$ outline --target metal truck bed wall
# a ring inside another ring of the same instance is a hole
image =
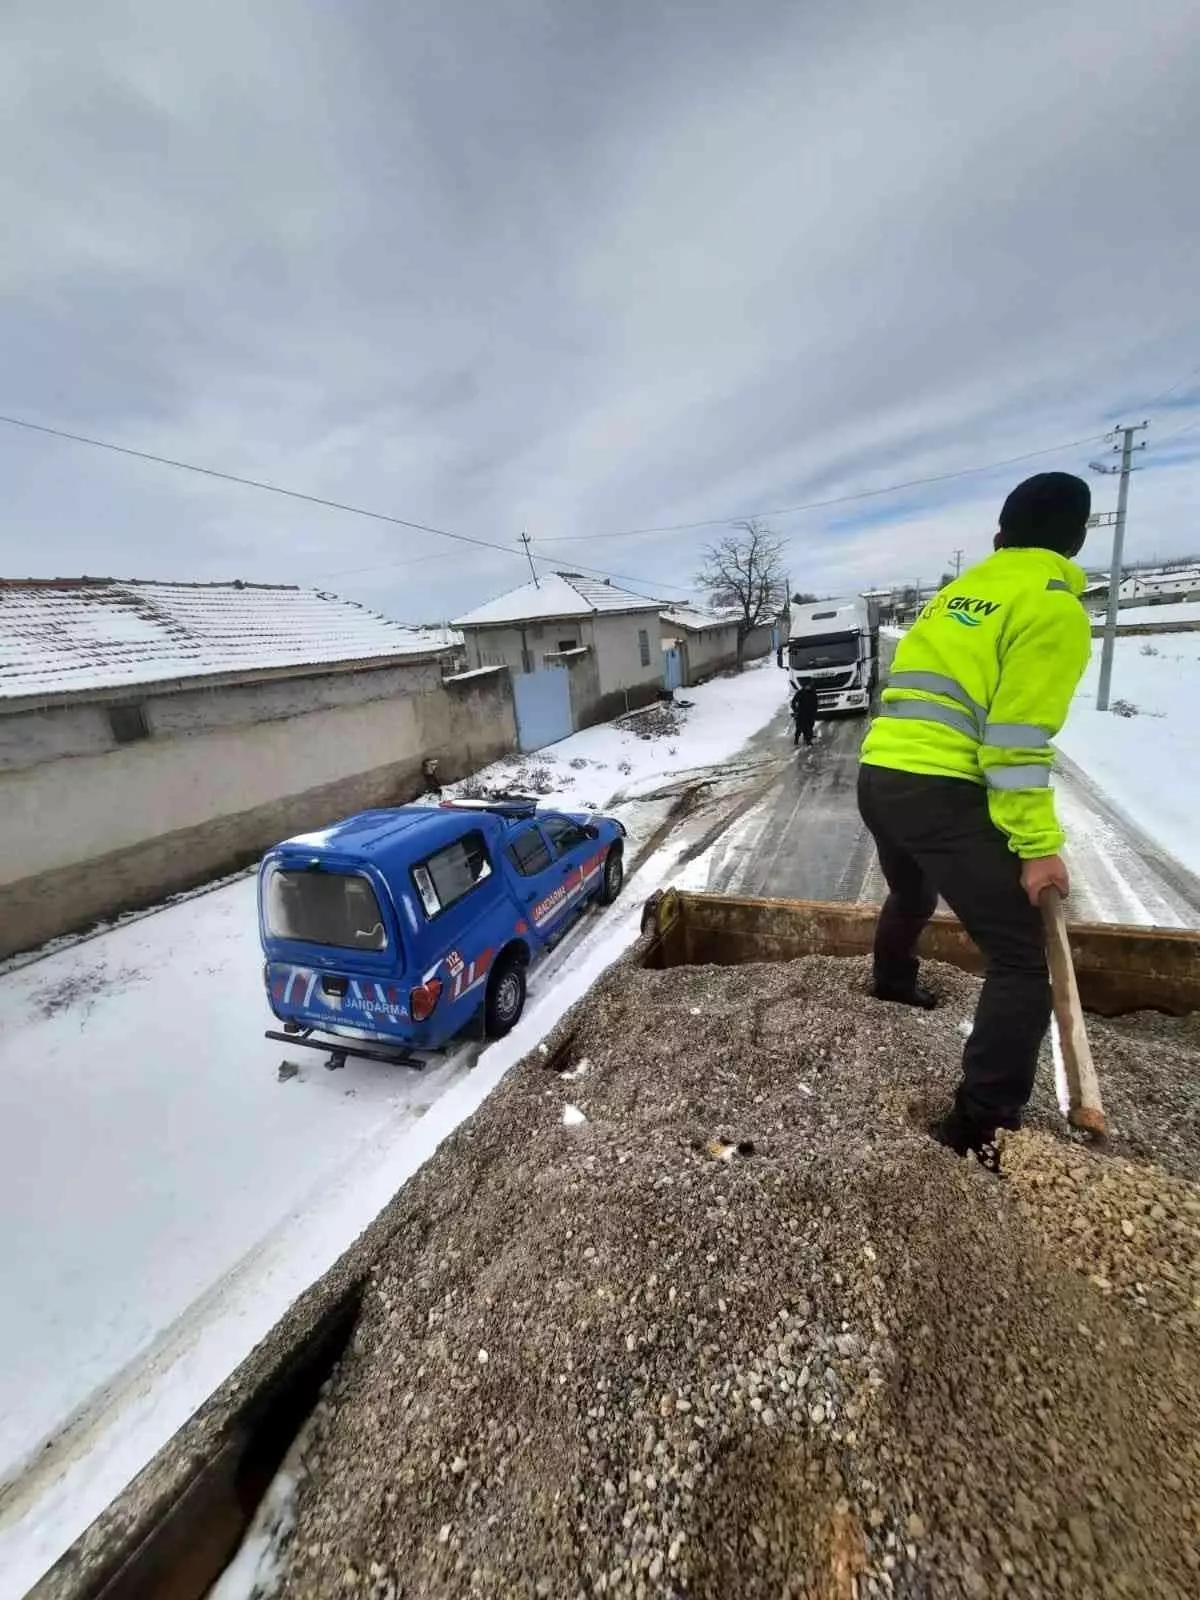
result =
[[[794,959],[811,953],[859,957],[870,953],[878,908],[856,904],[740,898],[667,890],[655,911],[655,933],[646,951],[644,965],[660,968],[681,965],[727,965]],[[1178,1015],[1200,1010],[1200,932],[1081,923],[1070,927],[1070,939],[1082,1003],[1089,1012],[1111,1017],[1141,1009]],[[982,972],[982,958],[958,921],[948,917],[936,917],[923,936],[921,954],[973,973]]]

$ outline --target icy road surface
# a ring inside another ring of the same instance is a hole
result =
[[[866,727],[864,718],[818,723],[817,741],[810,751],[800,747],[764,798],[715,845],[705,886],[712,892],[802,899],[877,902],[886,894],[871,840],[858,815],[855,797],[859,746]],[[1200,927],[1200,882],[1105,798],[1080,770],[1060,758],[1055,784],[1059,813],[1069,840],[1067,858],[1073,875],[1069,914],[1074,919],[1172,927]]]

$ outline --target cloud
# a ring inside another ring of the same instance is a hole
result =
[[[500,543],[496,553],[3,429],[0,456],[9,514],[0,541],[3,571],[288,579],[337,588],[409,619],[453,614],[522,579],[521,527],[551,565],[582,564],[685,587],[710,529],[618,539],[624,530],[803,504],[1018,455],[1104,431],[1200,363],[1194,166],[1200,53],[1190,0],[1146,0],[1133,26],[1115,0],[1045,9],[1023,0],[985,18],[944,1],[870,6],[817,18],[778,2],[749,10],[619,1],[599,11],[530,0],[483,8],[464,0],[421,11],[358,0],[340,8],[215,0],[198,13],[131,0],[43,9],[24,0],[0,21],[0,187],[12,242],[0,264],[5,371],[2,410]],[[1000,499],[1024,469],[1086,469],[1090,444],[1047,459],[851,505],[775,518],[808,588],[938,574],[955,548],[986,549]],[[1147,456],[1131,495],[1130,550],[1197,545],[1187,487],[1200,451],[1196,433]],[[1200,417],[1200,382],[1172,393],[1150,440]]]

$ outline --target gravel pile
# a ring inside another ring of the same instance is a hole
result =
[[[614,971],[571,1018],[564,1051],[526,1060],[395,1201],[396,1230],[368,1290],[358,1330],[317,1415],[282,1592],[289,1597],[501,1596],[905,1597],[1194,1596],[1200,1592],[1200,1201],[1192,1136],[1200,1044],[1189,1024],[1094,1024],[1092,1042],[1117,1137],[1103,1156],[1064,1137],[1047,1071],[1028,1131],[1007,1141],[1002,1181],[940,1150],[914,1124],[947,1100],[978,985],[950,968],[929,971],[943,1007],[926,1015],[868,1000],[865,963],[816,958],[772,966]],[[1135,1103],[1139,1082],[1152,1086],[1154,1117]]]

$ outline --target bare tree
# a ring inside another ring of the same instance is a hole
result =
[[[696,577],[697,586],[705,592],[712,607],[737,614],[737,665],[741,671],[746,640],[755,627],[775,620],[788,602],[787,582],[783,567],[783,543],[761,521],[749,520],[732,524],[733,531],[704,550],[704,566]]]

